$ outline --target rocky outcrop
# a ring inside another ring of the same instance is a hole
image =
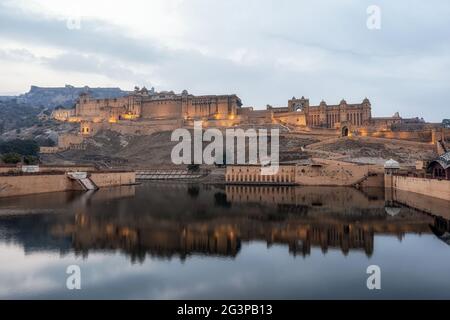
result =
[[[118,98],[129,93],[118,88],[91,88],[87,86],[83,87],[76,87],[69,85],[63,87],[47,88],[45,87],[31,86],[30,91],[24,94],[17,96],[17,102],[38,106],[41,106],[49,108],[54,108],[59,106],[66,107],[72,107],[81,93],[89,92],[92,97],[101,99],[106,98]]]

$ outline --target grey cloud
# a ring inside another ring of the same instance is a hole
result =
[[[27,49],[0,49],[0,59],[4,60],[15,61],[36,61],[37,57]]]
[[[58,70],[69,71],[74,71],[89,74],[101,74],[114,79],[127,79],[131,81],[136,81],[140,84],[147,84],[148,79],[147,79],[145,74],[139,73],[134,71],[129,68],[125,67],[118,63],[109,59],[101,59],[95,55],[91,55],[74,53],[66,53],[50,58],[41,58],[41,63],[46,65],[51,68]]]
[[[97,20],[81,19],[81,29],[71,29],[67,28],[67,19],[53,19],[42,16],[30,15],[29,13],[18,10],[13,10],[0,4],[0,36],[11,39],[23,41],[33,44],[45,44],[70,50],[82,52],[101,54],[136,62],[149,63],[156,62],[164,58],[164,52],[159,48],[153,45],[148,41],[137,42],[133,39],[123,35],[121,30],[112,25]]]
[[[135,84],[153,83],[155,76],[162,85],[156,89],[180,91],[186,89],[195,94],[224,93],[237,93],[245,104],[263,108],[266,104],[283,105],[292,96],[304,95],[310,97],[312,103],[318,103],[322,99],[334,104],[344,97],[349,101],[360,101],[366,96],[372,100],[374,115],[389,115],[396,111],[405,116],[422,116],[431,121],[438,121],[450,115],[444,101],[450,100],[450,94],[446,84],[450,83],[450,45],[448,41],[450,26],[450,2],[436,1],[394,1],[380,0],[376,3],[382,10],[382,29],[373,32],[366,28],[366,8],[374,2],[366,0],[325,1],[241,1],[235,0],[215,2],[194,0],[182,4],[179,15],[185,28],[182,40],[192,48],[205,46],[212,50],[207,55],[191,50],[172,50],[151,39],[134,39],[126,35],[122,29],[103,21],[82,19],[81,30],[68,30],[64,20],[54,20],[0,7],[0,36],[24,42],[60,48],[65,51],[62,55],[50,58],[41,58],[36,61],[53,69],[101,74],[114,79],[126,79]],[[258,59],[240,62],[228,59],[229,54],[240,49],[247,50]],[[34,61],[26,52],[0,52],[0,58]],[[61,79],[62,84],[71,79]]]

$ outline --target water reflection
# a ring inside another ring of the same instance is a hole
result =
[[[184,184],[149,184],[101,190],[93,194],[79,193],[62,193],[0,199],[0,243],[16,243],[22,245],[25,252],[48,251],[64,254],[71,252],[87,257],[90,252],[123,252],[133,262],[144,262],[147,257],[166,259],[176,257],[182,260],[194,255],[234,259],[240,252],[243,244],[255,241],[264,242],[267,246],[282,245],[290,255],[308,257],[311,253],[312,248],[319,248],[324,255],[331,249],[337,249],[345,256],[351,251],[362,252],[369,258],[375,250],[374,236],[391,235],[401,240],[406,234],[435,234],[448,243],[448,221],[430,216],[411,208],[390,203],[386,204],[384,190],[376,189],[358,190],[351,188],[323,187],[268,187],[194,185]]]

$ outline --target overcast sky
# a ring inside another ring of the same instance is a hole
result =
[[[180,92],[185,89],[194,94],[220,94],[237,93],[248,107],[265,108],[266,104],[283,107],[291,97],[309,96],[311,104],[318,104],[323,99],[330,104],[337,104],[343,97],[349,102],[361,102],[366,96],[372,101],[372,113],[376,116],[391,115],[398,110],[403,117],[421,116],[430,121],[440,121],[444,118],[450,118],[450,0],[387,0],[383,1],[345,0],[314,1],[286,0],[267,1],[263,0],[130,0],[122,1],[0,0],[0,95],[23,93],[29,90],[30,85],[47,86],[112,86],[130,90],[136,85]],[[381,10],[381,29],[369,29],[366,23],[369,16],[366,9],[371,5],[377,5]]]

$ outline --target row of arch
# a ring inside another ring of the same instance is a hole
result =
[[[282,183],[293,183],[295,182],[295,178],[293,175],[285,174],[270,175],[252,174],[232,174],[227,176],[227,181],[230,182],[249,182]]]

